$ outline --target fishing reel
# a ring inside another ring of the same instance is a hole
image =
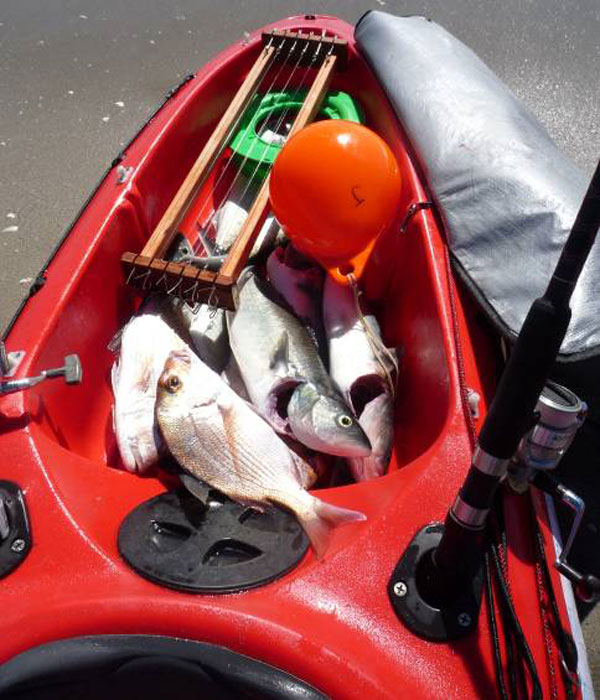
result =
[[[569,535],[555,563],[557,570],[571,581],[579,598],[586,602],[590,602],[600,597],[600,579],[590,574],[582,574],[567,563],[567,559],[583,518],[585,507],[583,499],[558,481],[548,473],[556,468],[572,443],[577,432],[585,420],[587,412],[587,404],[568,389],[554,382],[548,382],[541,393],[535,411],[536,423],[520,442],[517,452],[509,467],[508,480],[513,489],[522,493],[531,482],[539,489],[554,498],[573,511],[574,515]]]
[[[567,540],[554,564],[557,570],[572,582],[578,597],[589,603],[600,595],[600,580],[595,576],[579,572],[566,561],[582,521],[585,505],[582,499],[549,474],[560,462],[585,419],[588,407],[573,392],[555,383],[548,382],[540,394],[533,414],[535,422],[517,445],[512,459],[495,458],[479,445],[475,451],[471,471],[444,523],[429,523],[415,535],[396,566],[388,585],[390,600],[399,618],[416,633],[425,638],[440,641],[458,638],[471,632],[477,625],[484,581],[481,552],[485,520],[492,505],[494,490],[489,483],[503,481],[508,467],[508,481],[514,490],[523,493],[532,484],[573,510],[574,518]],[[474,506],[469,501],[477,499],[479,506]]]
[[[518,490],[519,485],[531,481],[538,471],[546,472],[555,469],[570,446],[578,430],[585,420],[587,413],[587,405],[572,392],[559,384],[548,382],[542,391],[535,410],[536,423],[521,441],[509,472],[511,481]]]

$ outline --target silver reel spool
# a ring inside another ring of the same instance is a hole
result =
[[[552,470],[557,466],[571,444],[578,430],[584,421],[587,413],[587,404],[568,389],[554,382],[548,382],[541,393],[536,408],[539,419],[530,432],[522,439],[516,455],[518,480],[529,480],[533,475],[534,470]]]

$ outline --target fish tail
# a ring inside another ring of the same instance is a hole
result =
[[[348,458],[348,464],[353,477],[356,482],[366,481],[365,470],[365,458]]]
[[[386,471],[388,460],[377,456],[370,456],[366,458],[349,458],[348,460],[351,471],[354,478],[357,482],[370,480],[382,476]]]
[[[300,517],[302,526],[309,538],[317,559],[322,559],[329,545],[333,530],[338,526],[354,522],[367,520],[363,513],[332,505],[314,497],[312,508]]]

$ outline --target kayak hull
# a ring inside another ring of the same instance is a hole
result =
[[[122,471],[112,431],[109,340],[136,309],[140,299],[123,282],[119,260],[124,251],[140,251],[256,56],[261,36],[258,32],[220,54],[174,95],[130,143],[118,165],[132,169],[126,183],[120,183],[115,164],[44,271],[45,285],[26,304],[6,337],[8,350],[26,351],[19,373],[24,376],[60,364],[64,355],[77,351],[84,367],[84,381],[76,388],[53,382],[0,399],[0,453],[4,455],[2,477],[16,481],[25,493],[34,544],[25,562],[1,583],[0,598],[3,620],[0,661],[52,640],[103,634],[147,634],[191,639],[220,645],[287,671],[334,698],[455,697],[492,697],[497,693],[490,636],[484,601],[477,632],[455,642],[440,645],[414,636],[397,618],[387,596],[387,584],[400,556],[416,532],[429,522],[441,522],[469,468],[474,428],[466,400],[467,389],[478,391],[482,417],[498,376],[498,358],[492,336],[452,280],[442,228],[430,208],[413,215],[403,235],[398,230],[410,204],[429,199],[407,139],[379,85],[353,44],[353,28],[337,19],[296,17],[273,24],[274,29],[330,30],[349,42],[349,69],[335,78],[332,87],[350,92],[363,106],[367,125],[375,128],[391,147],[403,172],[402,206],[394,226],[378,241],[364,276],[365,292],[375,305],[387,345],[402,348],[394,455],[388,475],[373,481],[318,492],[329,503],[365,512],[367,522],[337,529],[323,562],[309,553],[295,570],[263,587],[239,594],[208,596],[169,591],[139,577],[118,557],[117,534],[122,520],[135,506],[175,485],[165,474],[142,478]],[[534,560],[530,496],[505,495],[510,581],[521,624],[538,665],[544,696],[551,694],[558,661],[545,648]],[[550,561],[554,550],[543,501],[534,502]],[[570,629],[562,596],[557,596],[564,627]],[[552,571],[555,590],[561,590],[557,574]]]

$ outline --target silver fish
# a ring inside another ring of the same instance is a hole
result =
[[[394,352],[384,347],[378,324],[374,316],[363,316],[351,286],[340,285],[331,278],[327,278],[324,289],[324,322],[329,346],[330,372],[335,385],[348,402],[371,443],[372,451],[371,456],[349,459],[350,465],[355,480],[365,480],[385,474],[391,455],[394,435],[393,416],[393,396],[394,382],[397,375],[397,360]]]
[[[172,454],[186,471],[240,503],[258,506],[278,504],[292,511],[306,532],[317,555],[323,557],[334,526],[365,519],[364,514],[330,505],[309,494],[304,488],[315,478],[309,465],[291,451],[266,422],[225,384],[222,379],[189,351],[170,354],[160,379],[156,412],[161,431]]]
[[[342,398],[335,390],[309,334],[299,321],[272,299],[273,289],[265,282],[258,279],[251,269],[247,269],[238,281],[239,297],[237,313],[228,315],[229,332],[232,352],[235,356],[251,399],[261,415],[278,431],[293,435],[310,448],[341,456],[367,456],[371,450],[368,440]]]
[[[327,351],[322,316],[322,300],[324,277],[325,273],[321,267],[313,263],[296,251],[291,244],[286,247],[277,247],[270,255],[266,264],[266,268],[269,279],[277,291],[287,303],[299,319],[308,327],[316,342],[322,357],[326,360]]]
[[[189,329],[193,347],[201,359],[215,371],[220,372],[226,367],[230,355],[225,309],[212,307],[207,304],[200,304],[193,313]]]
[[[227,253],[236,239],[247,217],[248,212],[256,196],[258,189],[255,182],[250,182],[247,177],[239,173],[231,191],[228,195],[227,200],[221,204],[211,219],[215,244],[213,251],[216,255]],[[280,227],[273,214],[268,214],[258,234],[250,254],[250,258],[257,256],[263,250],[272,245],[278,233]]]
[[[229,361],[227,365],[221,373],[221,377],[230,388],[240,397],[248,402],[252,402],[248,393],[238,365],[234,355],[231,352]]]
[[[183,349],[185,344],[166,322],[157,315],[148,313],[134,317],[121,332],[119,357],[112,367],[111,379],[114,396],[113,423],[119,450],[125,468],[131,472],[145,473],[158,459],[161,442],[155,418],[155,408],[157,383],[167,357],[172,350]]]
[[[144,307],[150,312],[157,313],[184,339],[186,343],[192,345],[197,354],[216,372],[221,372],[227,364],[230,355],[225,313],[223,309],[211,307],[207,304],[198,304],[191,308],[183,299],[162,294],[154,294]]]
[[[369,438],[372,446],[372,453],[369,457],[361,458],[349,458],[348,462],[354,478],[358,481],[369,480],[383,475],[388,467],[392,452],[394,435],[394,417],[393,402],[381,383],[378,389],[382,392],[365,405],[358,419],[361,426]]]

